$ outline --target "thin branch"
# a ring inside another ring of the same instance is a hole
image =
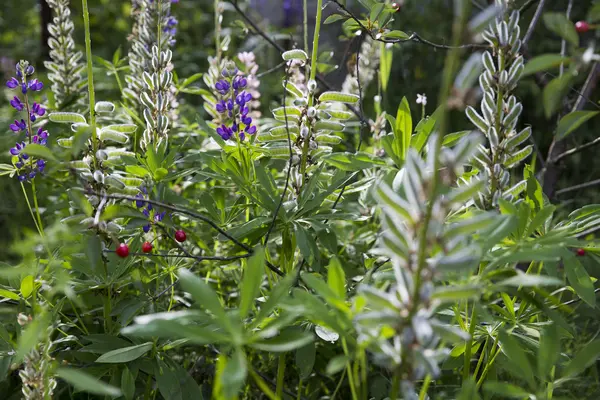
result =
[[[251,256],[251,253],[247,253],[242,255],[236,256],[200,256],[176,254],[162,253],[148,253],[132,252],[128,255],[139,256],[144,256],[150,258],[154,257],[169,258],[189,258],[193,259],[197,261],[231,261],[248,258]],[[116,253],[116,250],[111,250],[105,249],[104,252],[107,253]]]
[[[174,206],[164,203],[148,199],[144,199],[143,201],[156,206],[192,217],[207,223],[214,229],[240,247],[241,247],[249,253],[253,253],[253,249],[232,236],[207,217],[190,210]],[[119,200],[138,201],[141,199],[135,197],[122,195],[116,195],[106,194],[107,198]],[[267,267],[280,276],[285,276],[285,274],[278,268],[270,262],[266,261]],[[96,193],[90,192],[90,194],[101,195]]]
[[[557,163],[564,158],[580,152],[586,149],[594,146],[600,143],[600,136],[592,141],[583,144],[571,149],[564,152],[555,157],[552,161],[553,163]]]
[[[541,0],[538,6],[530,24],[522,42],[523,47],[526,47],[540,18],[541,17],[546,0]]]
[[[523,14],[525,12],[532,6],[537,2],[540,0],[528,0],[519,10],[520,13]]]
[[[598,180],[595,180],[576,185],[556,191],[556,195],[561,195],[561,194],[569,192],[587,188],[590,187],[600,185],[600,179],[596,179]]]
[[[368,33],[373,40],[385,43],[402,43],[410,41],[425,44],[438,49],[482,49],[489,48],[489,45],[483,44],[466,44],[455,46],[444,45],[435,43],[423,38],[417,33],[413,32],[408,38],[402,39],[385,39],[380,37],[379,34],[367,28],[358,17],[354,14],[344,5],[337,0],[327,0],[336,5],[359,25],[361,29]]]
[[[257,78],[262,78],[262,77],[267,75],[278,70],[282,67],[286,65],[286,62],[284,61],[282,62],[268,70],[256,75]]]

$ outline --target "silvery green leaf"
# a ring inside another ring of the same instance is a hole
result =
[[[134,133],[137,129],[137,125],[133,124],[116,124],[114,125],[110,125],[106,126],[101,130],[110,130],[119,132],[124,133]]]
[[[508,44],[509,38],[508,27],[506,22],[504,21],[503,21],[497,25],[498,40],[499,40],[500,45],[504,46]]]
[[[99,139],[103,141],[112,141],[117,143],[124,144],[128,142],[129,141],[129,137],[125,134],[120,132],[109,130],[102,130],[99,135]]]
[[[492,126],[495,124],[495,120],[494,111],[493,107],[489,107],[486,101],[482,100],[481,104],[481,108],[485,122],[486,126]],[[485,130],[482,131],[485,132]]]
[[[375,195],[380,203],[403,218],[409,221],[413,222],[415,217],[414,213],[411,210],[410,204],[405,200],[401,197],[396,194],[389,186],[384,183],[380,183],[375,189]]]
[[[288,139],[287,133],[284,129],[284,132],[278,131],[272,131],[265,133],[261,134],[257,139],[262,142],[279,141],[287,141]],[[298,135],[295,133],[290,132],[290,137],[291,141],[295,141],[296,140]]]
[[[50,121],[58,123],[81,123],[85,124],[86,120],[84,116],[80,114],[76,113],[68,112],[54,112],[49,114]]]
[[[386,309],[400,311],[401,305],[396,296],[383,291],[376,288],[370,285],[362,284],[358,288],[358,293],[366,299],[369,303],[370,307],[379,310]]]
[[[488,124],[477,112],[473,107],[469,106],[466,110],[466,114],[470,121],[482,132],[486,132],[488,128]]]
[[[466,91],[473,87],[474,83],[475,83],[482,72],[483,68],[481,55],[478,53],[473,53],[466,62],[455,79],[454,86],[457,90]]]
[[[503,123],[508,131],[512,130],[516,124],[519,117],[523,109],[523,107],[521,103],[517,103],[514,107],[511,108],[509,112],[504,118]]]
[[[490,143],[490,147],[493,149],[497,148],[499,143],[499,139],[498,134],[495,127],[492,126],[487,132],[487,136]]]
[[[323,340],[331,343],[335,343],[339,338],[339,334],[336,332],[328,329],[319,325],[317,325],[315,329],[315,333]]]
[[[94,108],[96,113],[110,113],[114,112],[115,108],[115,106],[113,103],[105,101],[100,101],[96,103]]]
[[[469,32],[474,35],[483,32],[503,10],[502,6],[497,5],[493,5],[486,8],[469,21],[468,26]]]
[[[351,104],[356,104],[359,100],[359,96],[351,94],[348,94],[340,92],[331,91],[327,91],[322,93],[319,97],[319,102],[339,102]]]
[[[496,66],[494,62],[491,54],[489,51],[485,51],[482,56],[482,58],[483,64],[487,71],[491,72],[492,74],[496,72]]]
[[[472,269],[478,262],[480,258],[481,250],[479,247],[473,245],[461,249],[448,255],[442,256],[434,261],[433,262],[433,266],[439,271],[443,273],[446,272],[459,272]]]
[[[122,189],[126,186],[121,179],[122,178],[115,175],[109,175],[105,177],[105,182],[109,185],[114,187],[118,189]]]
[[[514,54],[518,54],[519,51],[521,47],[522,43],[521,39],[517,39],[514,45],[512,46],[511,51]]]
[[[470,336],[469,333],[464,331],[458,327],[446,324],[434,319],[433,318],[430,322],[435,333],[439,336],[446,341],[450,343],[457,343],[465,341],[470,340]]]
[[[274,127],[269,130],[270,133],[275,136],[283,135],[287,136],[288,129],[291,134],[296,134],[300,131],[297,125],[288,124],[287,127],[284,125]]]
[[[338,110],[330,110],[328,109],[324,111],[326,112],[333,118],[341,120],[347,120],[353,117],[355,115],[351,112]]]
[[[58,145],[64,148],[70,149],[72,146],[74,138],[72,137],[68,138],[59,138],[57,141]]]
[[[448,227],[446,229],[444,233],[444,237],[451,239],[455,237],[460,235],[464,235],[477,232],[482,229],[489,227],[495,221],[496,215],[491,213],[483,213],[472,217],[468,218],[452,224]]]
[[[295,50],[290,50],[283,53],[282,57],[284,61],[295,60],[299,60],[306,61],[308,57],[306,53],[303,50],[299,49],[293,49]]]
[[[273,158],[284,159],[288,159],[289,157],[289,149],[286,145],[285,147],[274,147],[264,148],[262,151],[267,154],[271,157]]]
[[[278,121],[290,124],[294,123],[295,124],[299,123],[300,119],[300,115],[288,114],[284,115],[282,112],[280,115],[274,115],[274,119]]]
[[[316,138],[317,143],[322,144],[338,144],[342,141],[341,137],[333,135],[324,135],[320,134]]]
[[[288,81],[283,84],[285,84],[285,88],[289,93],[298,98],[302,98],[304,97],[304,93],[296,86],[292,83]]]
[[[328,121],[323,121],[321,120],[316,122],[315,127],[318,130],[325,130],[329,131],[340,132],[344,130],[345,126],[344,124],[338,122],[327,120]]]
[[[433,330],[430,324],[428,319],[423,316],[416,315],[418,316],[413,317],[412,324],[413,330],[415,334],[416,338],[418,342],[425,345],[430,343],[433,336]]]
[[[509,76],[508,78],[509,84],[516,84],[517,82],[520,78],[524,69],[524,63],[523,58],[524,57],[520,56],[519,57],[513,64],[510,69],[508,74]]]
[[[533,150],[533,145],[528,145],[521,150],[515,153],[506,156],[503,163],[506,168],[512,168],[516,166],[528,157],[530,156]]]
[[[119,179],[128,186],[137,187],[139,188],[144,182],[145,181],[139,178],[133,177],[128,176],[130,177],[120,177]]]
[[[71,161],[70,164],[71,168],[78,170],[89,170],[90,166],[89,164],[82,160],[73,160],[75,161]]]
[[[503,195],[507,196],[509,195],[515,197],[515,198],[526,189],[527,185],[527,181],[526,180],[522,180],[504,192]]]
[[[513,10],[511,13],[508,24],[508,30],[511,32],[518,28],[518,25],[520,17],[520,12],[517,10]]]
[[[399,241],[397,235],[392,235],[384,233],[380,238],[381,241],[384,246],[383,251],[391,257],[397,257],[401,259],[407,260],[409,251],[400,240]]]
[[[278,117],[282,117],[286,115],[289,117],[292,116],[297,116],[295,117],[301,116],[302,112],[301,108],[290,106],[284,106],[286,107],[282,107],[276,108],[272,111],[273,115]]]

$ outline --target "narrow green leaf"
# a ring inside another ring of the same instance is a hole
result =
[[[525,350],[521,346],[515,338],[503,331],[500,334],[501,348],[503,352],[507,356],[514,368],[521,372],[522,376],[532,388],[535,387],[535,382],[532,367],[530,363]]]
[[[225,320],[226,318],[225,312],[221,304],[218,296],[212,287],[199,278],[187,269],[181,269],[179,274],[183,289],[187,292],[191,294],[197,305],[211,312],[220,320]]]
[[[586,270],[577,258],[568,250],[563,250],[564,262],[564,266],[569,283],[581,299],[592,307],[595,307],[596,301],[594,287],[592,280]]]
[[[78,390],[101,396],[110,396],[117,397],[121,395],[121,390],[102,381],[93,376],[79,370],[71,368],[60,368],[56,371],[56,375],[60,378],[64,380]]]
[[[245,353],[240,349],[236,349],[231,358],[229,358],[221,375],[221,382],[224,394],[228,399],[236,397],[241,390],[245,382],[248,371]]]
[[[485,383],[483,387],[484,391],[493,394],[501,396],[501,398],[516,398],[518,399],[529,398],[529,392],[515,385],[509,383],[493,381]]]
[[[549,30],[555,33],[575,47],[579,46],[579,37],[574,25],[566,16],[564,13],[558,12],[548,12],[543,15],[543,19],[544,23]]]
[[[306,345],[313,341],[314,337],[311,333],[298,329],[291,328],[281,332],[277,337],[256,341],[250,344],[250,346],[259,350],[271,352],[285,352],[297,349]]]
[[[328,285],[337,296],[341,299],[345,299],[346,295],[345,284],[345,273],[338,258],[333,256],[328,266]]]
[[[540,345],[538,350],[537,361],[538,373],[543,379],[547,379],[552,368],[556,365],[560,352],[560,338],[558,328],[556,324],[552,324],[544,330],[540,337]]]
[[[564,377],[568,377],[576,375],[582,372],[600,357],[600,340],[596,340],[587,344],[584,348],[580,350],[566,366],[564,374]]]
[[[413,125],[410,107],[407,98],[404,97],[398,107],[394,129],[395,141],[395,146],[396,154],[403,160],[405,160],[409,148],[412,135]]]
[[[20,286],[20,291],[23,298],[28,298],[33,293],[34,287],[34,277],[31,275],[26,275],[22,280]]]
[[[153,348],[153,342],[148,342],[140,345],[131,346],[107,352],[99,357],[95,362],[102,363],[123,363],[135,360],[145,355],[149,351]]]
[[[527,62],[525,66],[521,76],[523,77],[534,74],[538,72],[546,71],[550,69],[559,67],[562,64],[567,65],[572,59],[564,57],[558,54],[545,54],[533,58]]]
[[[592,118],[599,114],[600,112],[596,111],[574,111],[564,116],[560,121],[557,128],[556,135],[557,139],[562,139],[570,134],[587,121]]]
[[[251,309],[254,302],[260,290],[260,286],[264,275],[265,255],[263,247],[259,247],[248,261],[243,277],[240,293],[241,298],[240,301],[240,315],[243,319]]]
[[[60,162],[48,147],[38,144],[32,143],[26,145],[25,149],[23,150],[27,155],[32,156],[46,160],[49,160],[56,163]]]
[[[309,377],[313,369],[316,357],[316,351],[315,342],[310,343],[297,349],[295,353],[295,361],[301,378],[305,379]]]

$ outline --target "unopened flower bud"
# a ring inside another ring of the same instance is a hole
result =
[[[32,317],[24,314],[25,313],[19,313],[17,317],[17,321],[20,326],[24,326],[28,324],[28,323],[32,321]]]
[[[317,112],[315,108],[316,107],[309,107],[307,111],[307,114],[309,118],[313,118],[315,117]]]
[[[317,86],[317,85],[316,81],[311,79],[308,83],[307,86],[309,92],[314,92],[316,90]]]
[[[301,138],[306,139],[304,138],[308,137],[309,131],[308,127],[307,127],[304,125],[303,125],[300,130],[300,134]]]

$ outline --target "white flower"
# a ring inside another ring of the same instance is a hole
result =
[[[416,103],[418,104],[422,104],[423,106],[427,105],[427,96],[424,94],[417,94],[417,98]]]

